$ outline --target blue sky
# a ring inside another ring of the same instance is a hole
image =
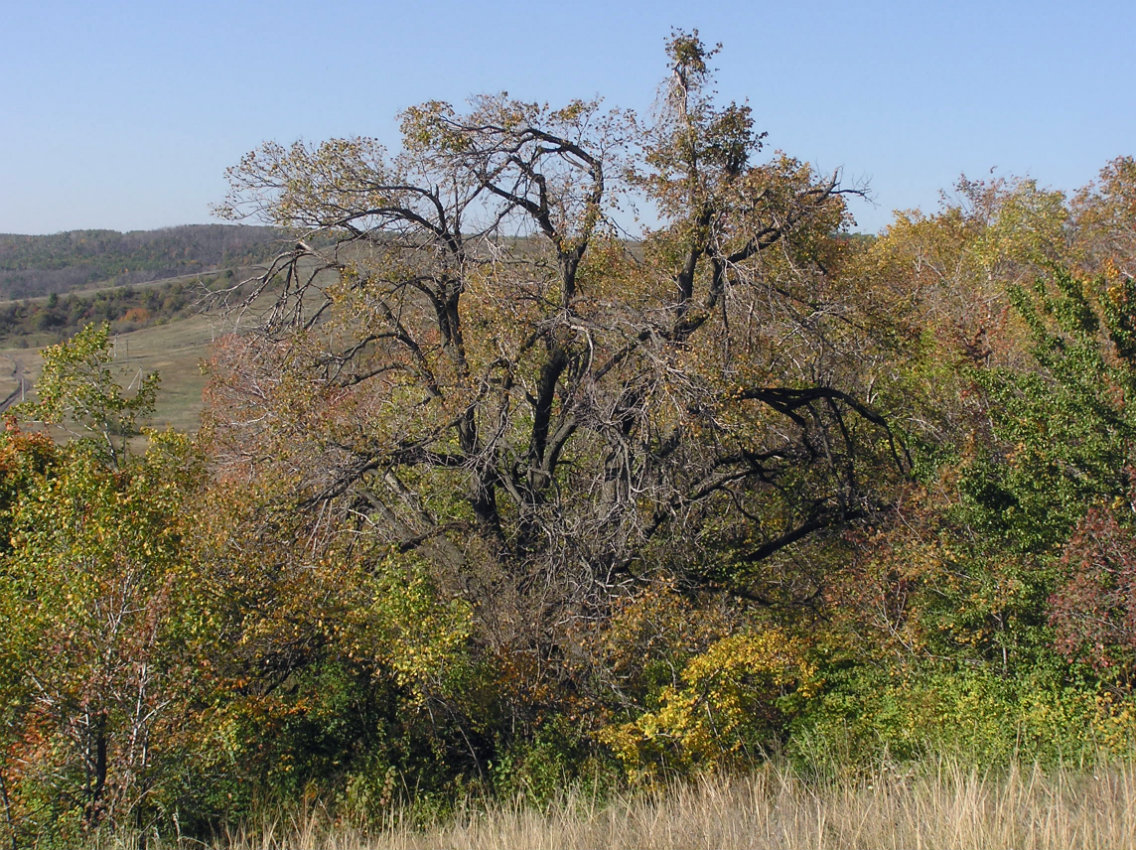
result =
[[[331,136],[374,135],[395,147],[398,110],[429,98],[461,103],[472,94],[508,90],[513,96],[556,103],[600,94],[609,105],[648,110],[667,71],[662,48],[671,27],[698,28],[706,42],[722,41],[717,86],[724,100],[748,100],[770,146],[870,185],[876,205],[854,205],[861,231],[886,227],[895,208],[933,210],[961,173],[1033,176],[1044,186],[1072,191],[1092,180],[1109,159],[1136,152],[1136,2],[824,2],[702,2],[580,0],[576,3],[336,0],[321,2],[206,2],[0,0],[0,232],[47,233],[79,228],[141,229],[211,221],[210,207],[225,195],[224,169],[263,141],[318,141]]]

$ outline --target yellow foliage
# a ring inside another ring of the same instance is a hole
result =
[[[718,641],[688,663],[681,674],[681,685],[664,689],[658,710],[645,713],[633,721],[601,730],[599,740],[612,749],[633,781],[654,780],[663,769],[684,770],[702,766],[723,766],[759,757],[774,739],[781,725],[804,702],[818,694],[822,683],[815,665],[807,659],[805,642],[778,629],[738,633]]]

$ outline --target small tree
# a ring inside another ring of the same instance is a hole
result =
[[[109,324],[88,325],[72,339],[44,350],[42,374],[36,386],[38,401],[20,406],[20,413],[45,424],[75,427],[91,437],[112,465],[119,465],[125,457],[129,439],[140,434],[139,423],[153,413],[159,381],[157,373],[141,376],[134,394],[128,398],[115,380],[110,367],[113,357],[109,342]]]
[[[120,824],[152,812],[161,753],[176,740],[190,688],[178,649],[179,596],[187,579],[182,558],[186,500],[199,482],[201,467],[187,438],[171,434],[153,435],[145,455],[127,458],[122,440],[136,428],[136,417],[151,409],[157,379],[152,375],[129,400],[110,376],[106,329],[89,328],[73,340],[45,350],[39,402],[16,408],[33,413],[41,423],[73,419],[95,436],[55,446],[43,435],[29,435],[12,422],[0,440],[4,541],[0,565],[0,605],[7,623],[0,638],[2,699],[5,802],[13,843],[25,835],[55,835],[72,842],[107,819]]]

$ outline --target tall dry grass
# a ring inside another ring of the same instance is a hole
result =
[[[222,837],[216,845],[242,850],[305,848],[332,850],[445,848],[741,848],[1136,848],[1136,767],[1130,764],[1046,771],[1036,767],[1015,767],[995,772],[943,763],[898,769],[883,769],[869,777],[817,784],[808,782],[785,766],[769,765],[744,777],[715,776],[673,785],[652,794],[631,795],[603,802],[570,791],[547,812],[520,803],[461,809],[451,820],[428,830],[414,829],[395,813],[381,830],[368,834],[331,824],[318,807],[298,810]],[[202,847],[196,842],[181,842],[181,847]]]

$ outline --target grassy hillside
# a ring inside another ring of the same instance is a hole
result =
[[[193,431],[199,423],[202,390],[207,379],[201,368],[211,342],[229,329],[223,316],[204,312],[209,290],[229,286],[256,273],[259,264],[278,250],[283,233],[275,228],[222,225],[203,225],[124,233],[102,230],[76,231],[45,236],[0,235],[0,400],[17,391],[30,392],[40,372],[42,348],[70,338],[89,323],[109,323],[114,341],[116,376],[126,386],[143,374],[158,370],[162,380],[157,412],[151,425]]]
[[[114,336],[116,377],[125,385],[152,371],[159,371],[161,383],[156,414],[151,424],[157,427],[171,426],[180,430],[193,431],[198,427],[202,402],[201,395],[207,379],[201,365],[207,356],[210,343],[227,329],[225,318],[215,315],[197,314],[162,324]],[[0,348],[0,397],[5,397],[19,387],[21,376],[27,389],[33,387],[41,368],[41,348],[10,347]]]

